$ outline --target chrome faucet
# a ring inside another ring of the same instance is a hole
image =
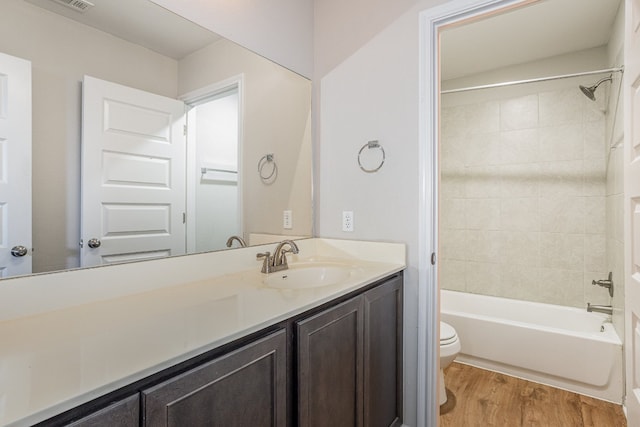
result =
[[[614,286],[612,278],[612,272],[609,272],[608,278],[606,279],[594,280],[592,281],[592,285],[597,285],[605,288],[608,289],[610,296],[613,297],[614,293]]]
[[[278,244],[272,256],[270,252],[260,253],[257,254],[257,259],[263,259],[262,273],[269,273],[288,269],[288,265],[286,255],[288,253],[298,254],[299,250],[295,242],[291,240],[284,240]],[[285,249],[285,246],[289,246],[289,249]]]
[[[587,311],[590,312],[597,312],[606,314],[611,315],[613,314],[613,307],[610,305],[593,305],[589,302],[587,306]]]
[[[243,238],[238,236],[236,236],[234,235],[229,238],[226,243],[226,247],[230,248],[232,245],[234,240],[238,241],[241,247],[246,247],[247,245]]]

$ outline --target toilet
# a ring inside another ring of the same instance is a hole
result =
[[[441,321],[440,324],[440,361],[439,384],[439,404],[442,405],[447,402],[447,398],[443,370],[451,364],[460,351],[461,345],[455,330],[451,325]]]

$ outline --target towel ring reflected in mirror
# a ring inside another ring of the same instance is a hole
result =
[[[374,173],[378,171],[383,165],[386,159],[386,155],[384,149],[377,140],[368,141],[368,142],[362,146],[358,153],[358,164],[361,170],[367,173]],[[372,149],[380,149],[382,157],[379,164],[375,167],[371,168],[367,168],[363,166],[361,158],[365,148]]]
[[[276,181],[277,175],[277,165],[274,159],[274,153],[264,155],[259,161],[258,164],[258,170],[261,181],[266,184],[271,184]],[[271,171],[267,168],[265,172],[265,167],[269,164],[271,164]]]

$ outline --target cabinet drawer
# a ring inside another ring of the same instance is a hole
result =
[[[135,395],[113,404],[105,408],[87,416],[68,425],[68,427],[110,427],[114,426],[125,427],[139,427],[139,407],[140,403],[139,394]]]
[[[286,427],[286,407],[286,330],[281,330],[256,341],[142,392],[143,426],[187,426],[191,427],[206,426],[210,427],[219,426]]]

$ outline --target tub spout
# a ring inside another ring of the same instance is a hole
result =
[[[613,314],[613,307],[609,305],[593,305],[589,302],[587,306],[587,311],[590,312],[597,312],[606,314],[611,315]]]

